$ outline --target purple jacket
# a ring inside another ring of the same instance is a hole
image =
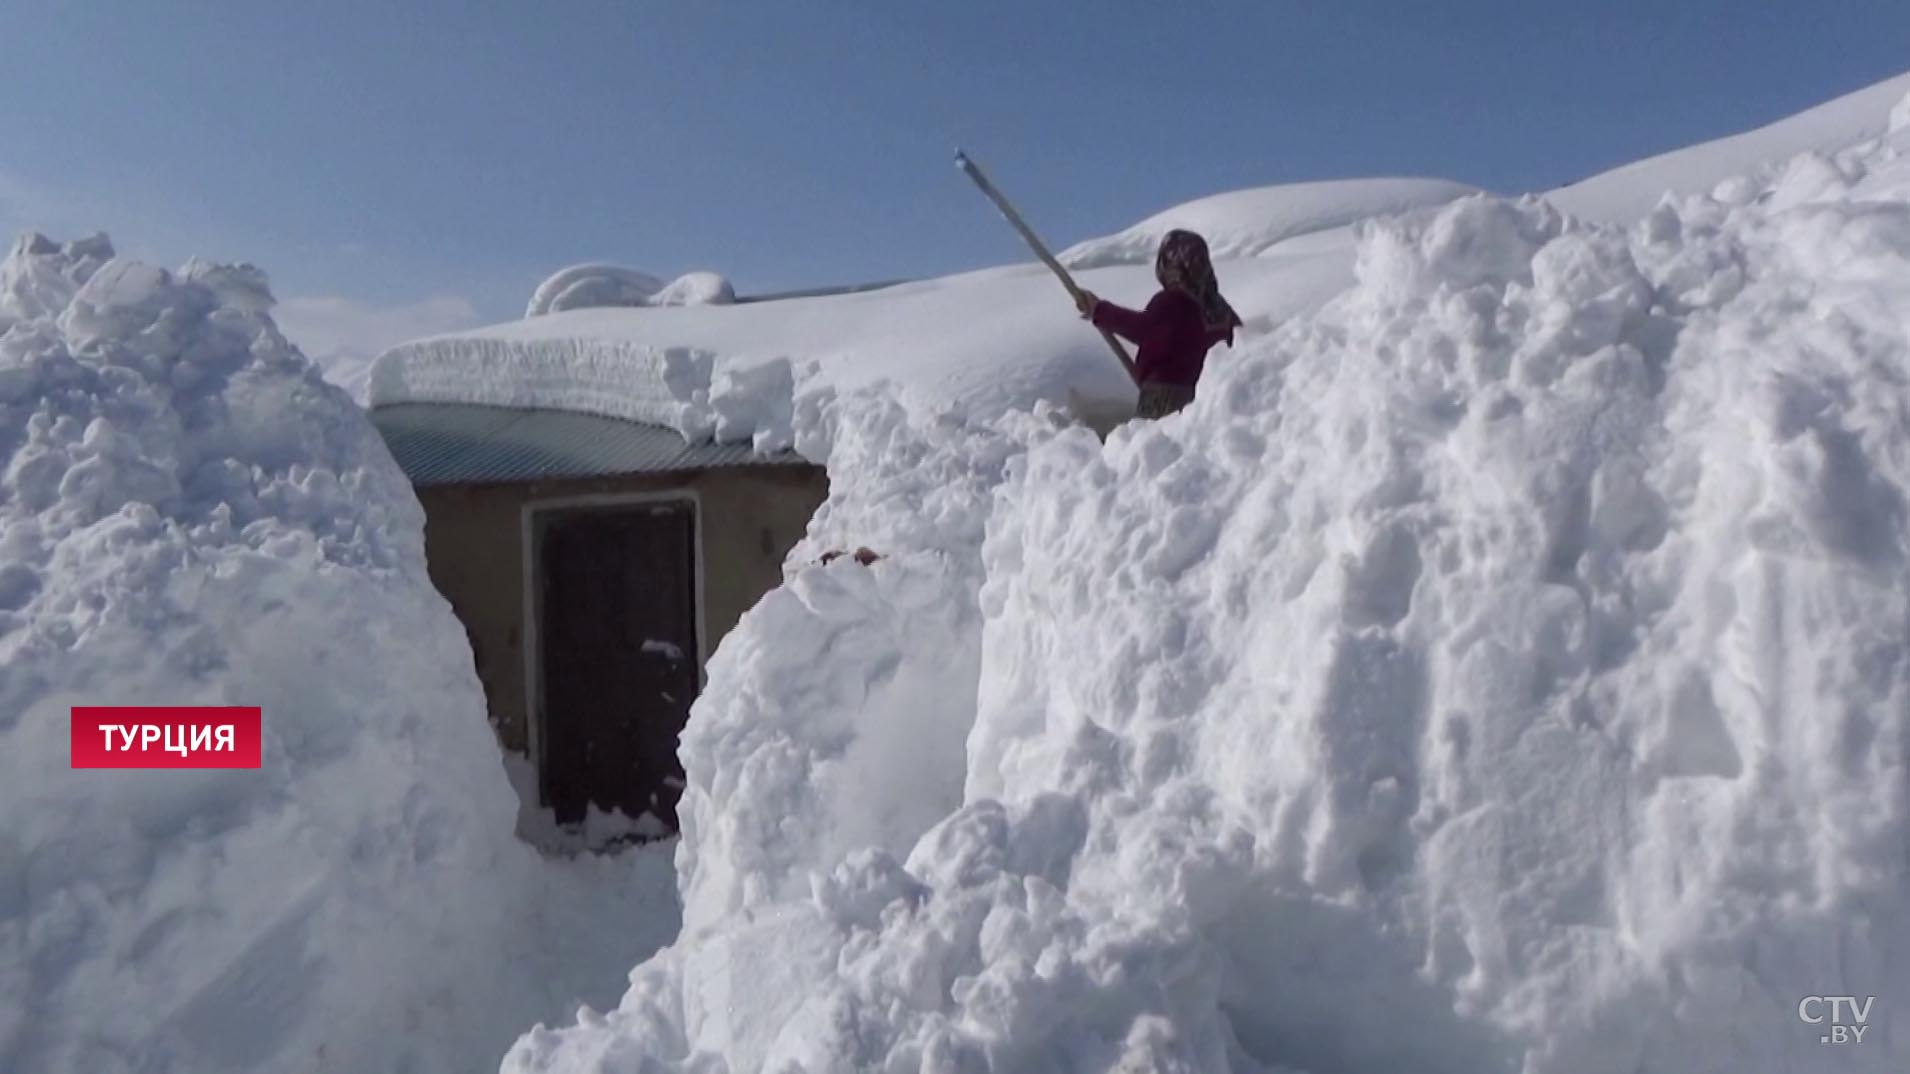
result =
[[[1195,387],[1200,377],[1207,352],[1218,342],[1231,342],[1232,331],[1207,329],[1197,300],[1179,289],[1161,289],[1140,312],[1103,300],[1096,304],[1089,318],[1096,327],[1123,336],[1138,346],[1136,365],[1141,382]]]

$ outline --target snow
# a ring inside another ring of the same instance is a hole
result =
[[[117,257],[103,235],[64,245],[26,235],[0,270],[0,682],[0,1069],[19,1072],[466,1071],[492,1065],[522,1025],[616,995],[628,967],[676,933],[672,867],[663,853],[549,862],[512,837],[514,806],[462,630],[424,573],[421,508],[363,413],[277,333],[264,274],[252,266],[191,262],[175,273]],[[70,770],[68,708],[81,704],[261,705],[266,745],[260,771]]]
[[[648,304],[658,306],[730,305],[735,302],[736,295],[732,284],[720,275],[709,272],[692,272],[684,275],[671,282],[651,297]]]
[[[497,406],[534,406],[581,411],[675,428],[688,438],[705,430],[714,354],[688,348],[654,349],[630,344],[598,349],[581,346],[521,346],[509,340],[486,339],[459,351],[455,361],[442,361],[442,353],[426,344],[407,344],[394,349],[374,367],[368,394],[375,404],[447,400]],[[391,360],[416,350],[417,360]]]
[[[668,425],[687,437],[794,449],[829,466],[831,493],[771,591],[718,647],[683,739],[682,838],[634,853],[542,859],[510,833],[578,851],[656,833],[647,819],[601,814],[565,833],[511,794],[461,632],[424,574],[420,508],[362,415],[276,332],[259,270],[194,262],[175,274],[117,259],[102,236],[66,246],[28,235],[0,269],[0,816],[0,1069],[43,1071],[397,1070],[616,1071],[1514,1071],[1549,1074],[1905,1069],[1910,1035],[1886,1013],[1910,988],[1910,727],[1910,377],[1910,75],[1766,128],[1515,201],[1407,179],[1270,188],[1205,199],[1071,251],[1086,287],[1131,304],[1151,292],[1148,228],[1195,225],[1218,242],[1223,287],[1249,323],[1183,414],[1094,436],[1058,408],[1129,403],[1133,390],[1042,268],[1024,264],[860,293],[724,306],[725,287],[700,276],[665,304],[659,280],[577,270],[541,304],[619,302],[404,344],[377,361],[368,397],[564,407]],[[264,772],[74,773],[63,763],[68,705],[153,700],[264,705],[268,740]],[[1863,1044],[1826,1054],[1797,1002],[1813,994],[1882,997]]]
[[[664,287],[662,281],[645,273],[609,264],[587,263],[563,268],[549,277],[535,289],[524,316],[530,318],[565,310],[609,306],[641,306]]]
[[[774,894],[807,891],[806,867],[868,844],[905,847],[960,803],[962,742],[972,718],[979,665],[979,550],[994,491],[1029,441],[1061,427],[1053,413],[1006,415],[995,425],[970,425],[944,408],[870,389],[842,398],[824,396],[807,399],[797,449],[830,462],[831,493],[790,563],[815,563],[826,550],[868,544],[880,553],[911,552],[912,571],[868,570],[849,557],[794,574],[785,586],[766,595],[718,649],[678,751],[690,776],[679,814],[686,826],[678,860],[686,908],[695,907],[694,927]]]
[[[729,281],[716,273],[701,271],[687,273],[667,284],[645,273],[609,264],[591,263],[563,268],[540,284],[527,306],[526,319],[569,310],[604,307],[728,305],[735,301],[735,292]]]
[[[795,376],[788,360],[778,359],[747,367],[727,364],[714,377],[709,399],[712,438],[718,442],[750,441],[755,452],[766,454],[787,451],[793,446],[794,432]]]
[[[526,342],[508,338],[479,337],[447,349],[430,341],[402,345],[387,353],[373,369],[368,393],[374,404],[453,401],[484,405],[548,408],[599,414],[674,429],[688,441],[752,441],[760,451],[786,448],[792,438],[794,375],[787,360],[778,357],[745,367],[732,365],[715,375],[715,354],[687,347],[655,348],[619,341],[562,340]]]
[[[1830,148],[1646,208],[1628,228],[1584,223],[1543,200],[1476,197],[1357,229],[1349,289],[1214,358],[1190,410],[1098,439],[1050,408],[988,412],[935,378],[898,392],[825,381],[795,400],[796,447],[830,466],[831,494],[775,590],[723,642],[683,739],[682,937],[636,969],[618,1007],[526,1033],[503,1064],[512,1074],[629,1071],[1525,1071],[1532,1074],[1904,1068],[1910,1035],[1884,1015],[1832,1058],[1797,1012],[1805,995],[1910,995],[1910,793],[1905,754],[1909,699],[1910,137]],[[860,299],[871,316],[906,303],[933,326],[936,303],[975,299],[970,348],[1028,273],[999,272]],[[816,553],[853,544],[884,553],[869,567]],[[613,337],[608,317],[570,322],[564,333]],[[778,311],[800,343],[803,313]]]
[[[671,642],[654,639],[646,639],[639,647],[640,652],[657,655],[673,660],[682,660],[684,656],[683,650],[677,645]]]
[[[67,306],[80,285],[113,256],[110,242],[103,233],[61,245],[38,233],[26,233],[16,239],[5,262],[0,263],[0,331],[22,321],[56,314]]]
[[[633,817],[618,810],[605,811],[593,803],[588,805],[582,824],[559,824],[552,808],[540,806],[537,769],[523,753],[504,753],[503,765],[519,803],[515,833],[518,839],[550,855],[570,858],[582,853],[616,853],[633,844],[657,844],[644,847],[641,863],[635,867],[642,885],[628,891],[616,882],[599,894],[597,905],[577,911],[601,916],[585,918],[590,926],[623,918],[634,911],[655,918],[643,931],[653,949],[675,935],[680,919],[674,888],[673,845],[661,842],[674,836],[668,824],[647,811]]]
[[[1190,229],[1204,236],[1215,259],[1254,257],[1289,240],[1343,228],[1365,219],[1439,205],[1479,191],[1464,184],[1432,179],[1373,178],[1275,185],[1220,194],[1179,205],[1142,221],[1116,235],[1080,243],[1058,256],[1071,270],[1119,264],[1151,266],[1160,241],[1170,229]]]
[[[709,435],[707,418],[691,397],[704,386],[699,378],[676,394],[657,391],[655,366],[669,354],[708,356],[713,378],[786,359],[795,373],[794,395],[896,385],[982,413],[1030,408],[1039,400],[1069,407],[1080,416],[1101,423],[1131,414],[1135,390],[1096,333],[1083,332],[1067,296],[1040,265],[1016,265],[872,290],[729,306],[716,303],[673,309],[666,300],[689,276],[657,295],[630,302],[647,308],[575,310],[420,340],[391,349],[374,367],[367,396],[371,406],[409,402],[480,402],[575,409],[674,427],[694,440]],[[1252,335],[1323,302],[1352,283],[1353,224],[1377,214],[1436,206],[1473,190],[1442,180],[1373,179],[1284,185],[1219,195],[1169,210],[1113,236],[1080,244],[1067,253],[1081,285],[1115,301],[1141,305],[1151,293],[1153,244],[1171,226],[1196,226],[1212,243],[1223,288]],[[718,439],[751,439],[755,433],[732,420]],[[780,424],[764,429],[765,442],[782,443],[789,434]],[[984,221],[989,209],[978,201],[974,209]],[[1005,228],[1003,249],[1015,249]]]
[[[328,380],[343,388],[362,404],[365,400],[371,369],[377,357],[395,345],[421,337],[469,328],[484,322],[469,299],[445,294],[399,303],[370,302],[337,295],[303,295],[283,299],[272,307],[272,317],[286,338],[317,365]]]
[[[678,392],[656,388],[658,362],[709,356],[713,388],[728,369],[746,370],[783,359],[791,363],[796,397],[819,391],[850,392],[886,383],[984,412],[1030,407],[1038,400],[1131,413],[1134,389],[1097,334],[1084,332],[1065,293],[1040,266],[1014,266],[864,292],[715,307],[580,310],[405,343],[379,358],[368,394],[372,407],[406,401],[487,402],[566,407],[671,426],[693,437],[705,435],[702,410],[684,408],[702,387],[701,365]],[[1227,262],[1218,267],[1224,287],[1252,333],[1326,300],[1351,282],[1351,239],[1310,253]],[[1151,268],[1123,266],[1080,273],[1080,283],[1115,301],[1143,304],[1152,290]]]
[[[654,421],[705,437],[706,415],[682,416],[670,405],[664,413],[615,403],[627,365],[631,393],[651,397],[655,354],[681,351],[710,356],[713,378],[726,369],[788,358],[797,372],[795,392],[850,391],[882,383],[904,386],[982,414],[1026,408],[1043,399],[1099,423],[1131,413],[1134,390],[1097,335],[1082,331],[1065,296],[1038,264],[1024,264],[867,291],[739,305],[670,306],[672,292],[730,294],[693,273],[666,288],[648,275],[621,300],[559,304],[645,307],[580,309],[421,340],[392,349],[373,367],[369,404],[513,398],[516,405],[561,407]],[[1160,236],[1174,227],[1192,228],[1208,238],[1223,289],[1247,322],[1247,338],[1317,307],[1352,284],[1353,251],[1365,220],[1426,213],[1476,190],[1440,179],[1375,178],[1275,185],[1214,195],[1171,208],[1115,234],[1078,243],[1061,254],[1082,286],[1118,302],[1143,303],[1153,289],[1151,261]],[[1881,134],[1910,110],[1910,73],[1751,132],[1651,158],[1548,193],[1545,198],[1574,216],[1626,225],[1646,215],[1666,192],[1711,193],[1721,183],[1759,189],[1775,177],[1755,173],[1809,151],[1825,154]],[[459,369],[499,374],[515,364],[526,368],[519,380],[551,386],[501,392],[493,384],[466,388]],[[586,281],[597,266],[581,266],[554,277],[538,295]],[[394,367],[430,367],[417,376]],[[1003,248],[1018,250],[1004,227]]]
[[[1910,72],[1859,90],[1758,129],[1676,150],[1632,163],[1547,193],[1546,198],[1567,212],[1589,219],[1627,225],[1650,211],[1665,193],[1709,193],[1720,182],[1741,179],[1763,168],[1782,163],[1804,153],[1830,154],[1894,130],[1910,112]]]
[[[307,354],[321,370],[327,380],[343,389],[362,406],[367,399],[371,373],[378,355],[382,353],[340,348],[327,351],[308,350],[304,342],[296,342],[302,352]]]

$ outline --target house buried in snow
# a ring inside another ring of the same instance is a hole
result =
[[[591,414],[443,402],[377,406],[369,413],[425,509],[429,575],[467,629],[494,728],[504,749],[528,756],[536,773],[539,800],[563,825],[583,821],[591,807],[638,818],[648,811],[674,831],[681,779],[676,742],[701,683],[704,661],[743,613],[782,580],[782,562],[827,494],[825,471],[792,453],[759,454],[747,444],[689,444],[673,429]]]

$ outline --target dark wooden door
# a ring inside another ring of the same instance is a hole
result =
[[[674,830],[682,775],[676,743],[699,687],[695,591],[694,507],[688,500],[610,508],[568,509],[537,514],[543,738],[541,773],[544,798],[562,824],[583,821],[589,803],[635,817],[649,811]]]

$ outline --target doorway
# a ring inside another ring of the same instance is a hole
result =
[[[648,812],[674,833],[683,774],[677,755],[678,738],[700,685],[696,502],[682,498],[533,507],[529,522],[535,696],[540,795],[560,825],[584,823],[591,807],[637,820]]]

